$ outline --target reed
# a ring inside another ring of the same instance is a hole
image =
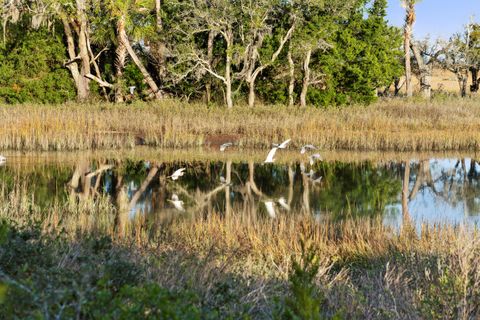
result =
[[[281,106],[260,106],[253,108],[238,105],[232,110],[171,100],[153,103],[137,103],[129,105],[94,104],[69,104],[52,106],[44,105],[20,105],[0,107],[0,149],[21,150],[74,150],[132,148],[139,144],[165,148],[194,148],[233,140],[242,148],[269,148],[271,143],[292,137],[295,147],[308,142],[329,150],[414,151],[478,150],[480,146],[480,110],[477,99],[453,99],[427,101],[385,100],[369,106],[358,105],[341,108],[292,108]]]

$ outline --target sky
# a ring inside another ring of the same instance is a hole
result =
[[[470,21],[470,17],[473,16],[475,22],[480,22],[480,0],[421,0],[416,6],[417,20],[414,27],[414,36],[417,38],[423,38],[429,35],[431,39],[435,39],[439,37],[447,39],[456,32],[462,31],[462,27]],[[401,0],[388,0],[389,5],[387,19],[392,25],[398,26],[402,26],[404,22],[405,9],[401,5]]]

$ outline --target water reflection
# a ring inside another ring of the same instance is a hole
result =
[[[18,168],[8,163],[0,168],[0,176],[5,193],[17,187],[16,182],[23,181],[25,188],[33,194],[37,204],[47,206],[55,202],[81,201],[107,195],[118,212],[117,223],[120,231],[133,219],[154,219],[173,216],[198,214],[203,216],[240,214],[254,218],[275,218],[281,215],[305,214],[314,215],[319,222],[325,219],[336,221],[358,217],[370,217],[381,216],[387,224],[398,226],[406,221],[438,223],[477,223],[479,219],[480,203],[479,163],[471,159],[430,159],[377,163],[371,162],[353,163],[318,161],[312,163],[258,164],[253,161],[235,162],[228,160],[221,162],[162,162],[101,159],[93,161],[79,159],[73,168],[56,163],[30,168]],[[169,178],[178,168],[185,168],[184,175],[177,180]]]

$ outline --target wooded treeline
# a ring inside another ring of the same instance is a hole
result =
[[[0,99],[9,103],[35,101],[46,102],[59,102],[72,99],[83,101],[97,99],[120,102],[130,99],[132,90],[136,98],[146,99],[172,97],[215,103],[224,103],[229,107],[238,102],[247,102],[253,106],[258,100],[267,103],[331,105],[355,102],[369,102],[375,99],[377,88],[388,85],[401,74],[401,31],[388,26],[386,20],[386,0],[275,1],[271,0],[240,1],[216,0],[201,1],[121,0],[3,0],[1,8],[2,34],[0,54]]]
[[[402,48],[402,30],[389,26],[385,20],[387,0],[309,0],[287,1],[261,0],[125,0],[0,0],[2,36],[0,47],[0,100],[7,103],[32,102],[55,103],[75,99],[79,101],[100,100],[122,102],[134,99],[162,99],[168,97],[228,105],[247,102],[252,107],[256,102],[295,105],[339,105],[353,103],[368,103],[374,101],[381,90],[394,84],[398,94],[402,84],[400,80],[406,65]],[[442,50],[442,59],[437,59],[430,44],[412,41],[412,57],[417,58],[412,70],[423,80],[421,88],[429,88],[428,79],[432,61],[441,61],[460,76],[466,73],[456,46],[449,46],[448,56]]]

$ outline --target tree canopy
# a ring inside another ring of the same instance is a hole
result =
[[[319,106],[355,103],[368,103],[376,99],[376,89],[388,85],[401,75],[401,30],[389,26],[385,20],[387,0],[335,0],[313,1],[309,0],[287,1],[262,0],[258,1],[198,0],[187,1],[135,0],[124,1],[106,0],[23,0],[7,1],[0,1],[0,17],[3,35],[0,47],[0,100],[9,103],[34,101],[48,103],[75,99],[79,100],[100,99],[119,102],[135,99],[158,99],[172,97],[225,104],[230,108],[236,103],[248,102],[252,106],[259,101],[265,103],[311,104]]]

